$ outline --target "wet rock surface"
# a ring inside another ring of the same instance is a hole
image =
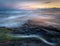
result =
[[[22,26],[23,27],[13,28],[6,28],[12,31],[9,33],[15,34],[19,34],[28,35],[32,34],[39,35],[43,36],[43,38],[48,40],[49,41],[57,43],[57,45],[52,45],[55,46],[59,46],[60,42],[60,33],[59,35],[60,31],[59,33],[60,30],[56,29],[58,28],[55,28],[51,27],[53,28],[49,27],[45,27],[37,25],[36,26],[33,22],[29,21]],[[30,38],[26,39],[27,38],[23,39],[14,39],[3,42],[0,43],[0,46],[51,46],[47,44],[38,39],[34,38]],[[43,30],[45,29],[49,31],[47,31]]]

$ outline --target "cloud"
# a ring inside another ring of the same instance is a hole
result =
[[[43,3],[47,4],[52,3],[49,1]]]
[[[14,3],[18,2],[16,3],[21,2],[19,3],[24,2],[41,2],[39,3],[44,2],[48,2],[46,3],[55,2],[60,2],[60,0],[0,0],[0,3]]]
[[[49,8],[50,6],[50,8],[55,6],[58,7],[56,6],[60,7],[60,1],[58,0],[0,0],[0,7],[6,7],[13,8],[17,8],[21,9],[19,8],[25,9],[23,8],[27,9],[30,8],[32,9],[35,8],[33,9],[38,8],[46,8],[44,7]]]

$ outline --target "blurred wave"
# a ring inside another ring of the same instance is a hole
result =
[[[60,14],[55,14],[49,13],[51,14],[46,13],[48,14],[42,13],[38,12],[40,13],[35,12],[38,10],[16,10],[14,9],[10,10],[12,9],[8,10],[6,8],[4,13],[4,10],[1,10],[0,13],[0,20],[1,18],[0,24],[0,28],[1,26],[10,27],[16,27],[14,26],[18,27],[18,26],[23,24],[26,23],[27,20],[32,20],[36,22],[36,24],[41,25],[47,26],[52,25],[55,27],[59,27],[60,29],[60,25],[59,22],[60,24],[59,18],[60,20],[59,15]],[[1,12],[2,12],[2,13],[1,14]],[[57,13],[58,13],[58,12],[57,11]],[[5,15],[2,15],[3,14]]]

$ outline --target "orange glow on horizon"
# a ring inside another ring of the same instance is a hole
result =
[[[34,3],[27,3],[20,5],[20,3],[17,4],[12,6],[14,7],[12,8],[24,9],[32,9],[43,8],[52,8],[57,7],[55,8],[60,8],[60,4],[46,4]]]

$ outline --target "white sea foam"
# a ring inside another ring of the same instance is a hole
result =
[[[45,39],[40,35],[33,35],[35,34],[28,35],[24,35],[16,34],[18,35],[14,34],[7,34],[13,38],[21,38],[19,39],[23,38],[21,39],[30,38],[36,38],[40,40],[49,45],[56,45],[56,43],[49,42],[49,41]]]

